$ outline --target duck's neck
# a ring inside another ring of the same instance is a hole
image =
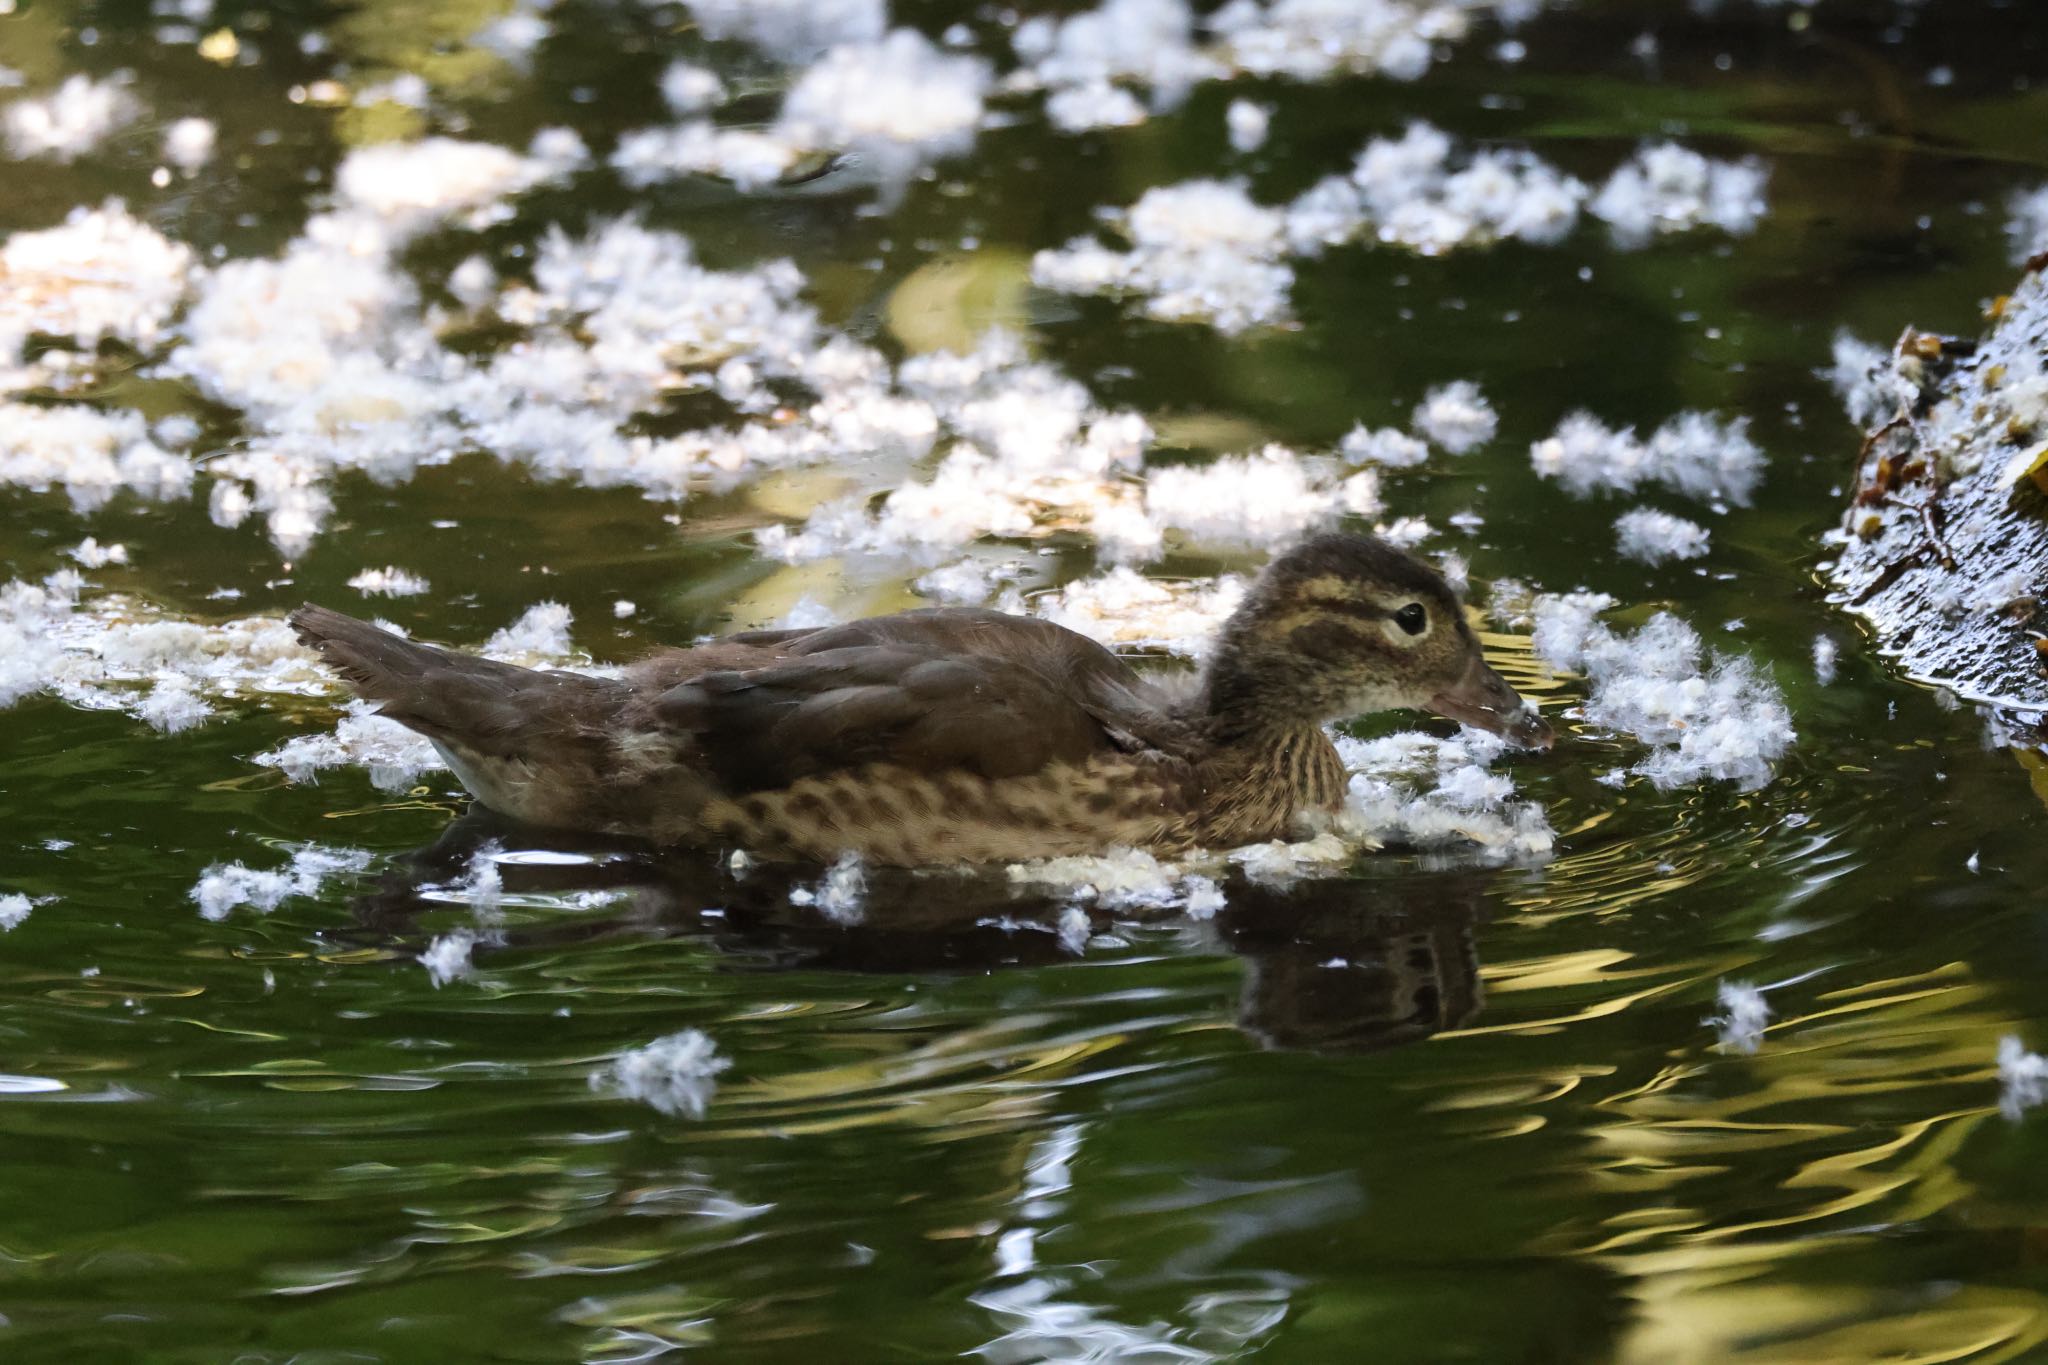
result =
[[[1204,671],[1195,704],[1205,726],[1218,744],[1235,745],[1241,742],[1261,742],[1302,727],[1289,718],[1296,710],[1277,697],[1273,679],[1251,659],[1229,629]]]
[[[1269,708],[1218,710],[1212,707],[1204,718],[1210,734],[1209,754],[1203,765],[1208,812],[1203,841],[1215,847],[1292,837],[1304,812],[1334,810],[1342,804],[1348,778],[1335,748],[1320,726],[1310,721],[1284,718]]]

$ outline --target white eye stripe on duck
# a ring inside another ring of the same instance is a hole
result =
[[[1384,585],[1368,585],[1333,577],[1323,577],[1303,582],[1290,597],[1291,602],[1303,606],[1322,607],[1339,614],[1368,619],[1390,617],[1410,608],[1420,608],[1427,614],[1429,593],[1413,589],[1387,594]]]
[[[1269,639],[1288,640],[1298,631],[1315,627],[1338,628],[1356,637],[1362,642],[1376,642],[1380,633],[1389,623],[1387,618],[1375,614],[1371,616],[1309,607],[1262,620],[1257,625],[1258,632]]]

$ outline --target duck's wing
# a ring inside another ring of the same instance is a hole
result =
[[[869,619],[802,634],[779,633],[768,645],[781,657],[765,666],[711,669],[674,684],[648,700],[654,724],[685,736],[727,790],[737,792],[777,788],[806,775],[884,761],[925,771],[967,770],[991,779],[1027,775],[1055,763],[1079,763],[1104,753],[1152,748],[1179,753],[1189,741],[1155,690],[1119,658],[1087,638],[1048,623],[994,612],[937,609]]]

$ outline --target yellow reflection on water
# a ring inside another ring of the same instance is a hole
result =
[[[1593,1155],[1580,1175],[1608,1197],[1629,1195],[1634,1206],[1590,1224],[1557,1230],[1550,1248],[1592,1258],[1628,1278],[1636,1313],[1615,1354],[1623,1362],[1825,1362],[2009,1360],[2025,1357],[2048,1341],[2048,1298],[2027,1292],[1911,1279],[1886,1287],[1871,1286],[1866,1272],[1833,1270],[1833,1258],[1882,1256],[1882,1239],[1893,1228],[1967,1216],[1978,1230],[1997,1217],[1971,1207],[1976,1193],[1956,1164],[1967,1140],[1995,1114],[1995,1049],[2010,1023],[1965,963],[1948,963],[1928,970],[1814,993],[1811,1008],[1777,1019],[1756,1056],[1714,1055],[1707,1045],[1594,1104]]]

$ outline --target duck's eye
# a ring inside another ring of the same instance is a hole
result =
[[[1427,612],[1421,603],[1409,603],[1396,611],[1393,616],[1394,621],[1407,635],[1414,636],[1422,634],[1427,625]]]

